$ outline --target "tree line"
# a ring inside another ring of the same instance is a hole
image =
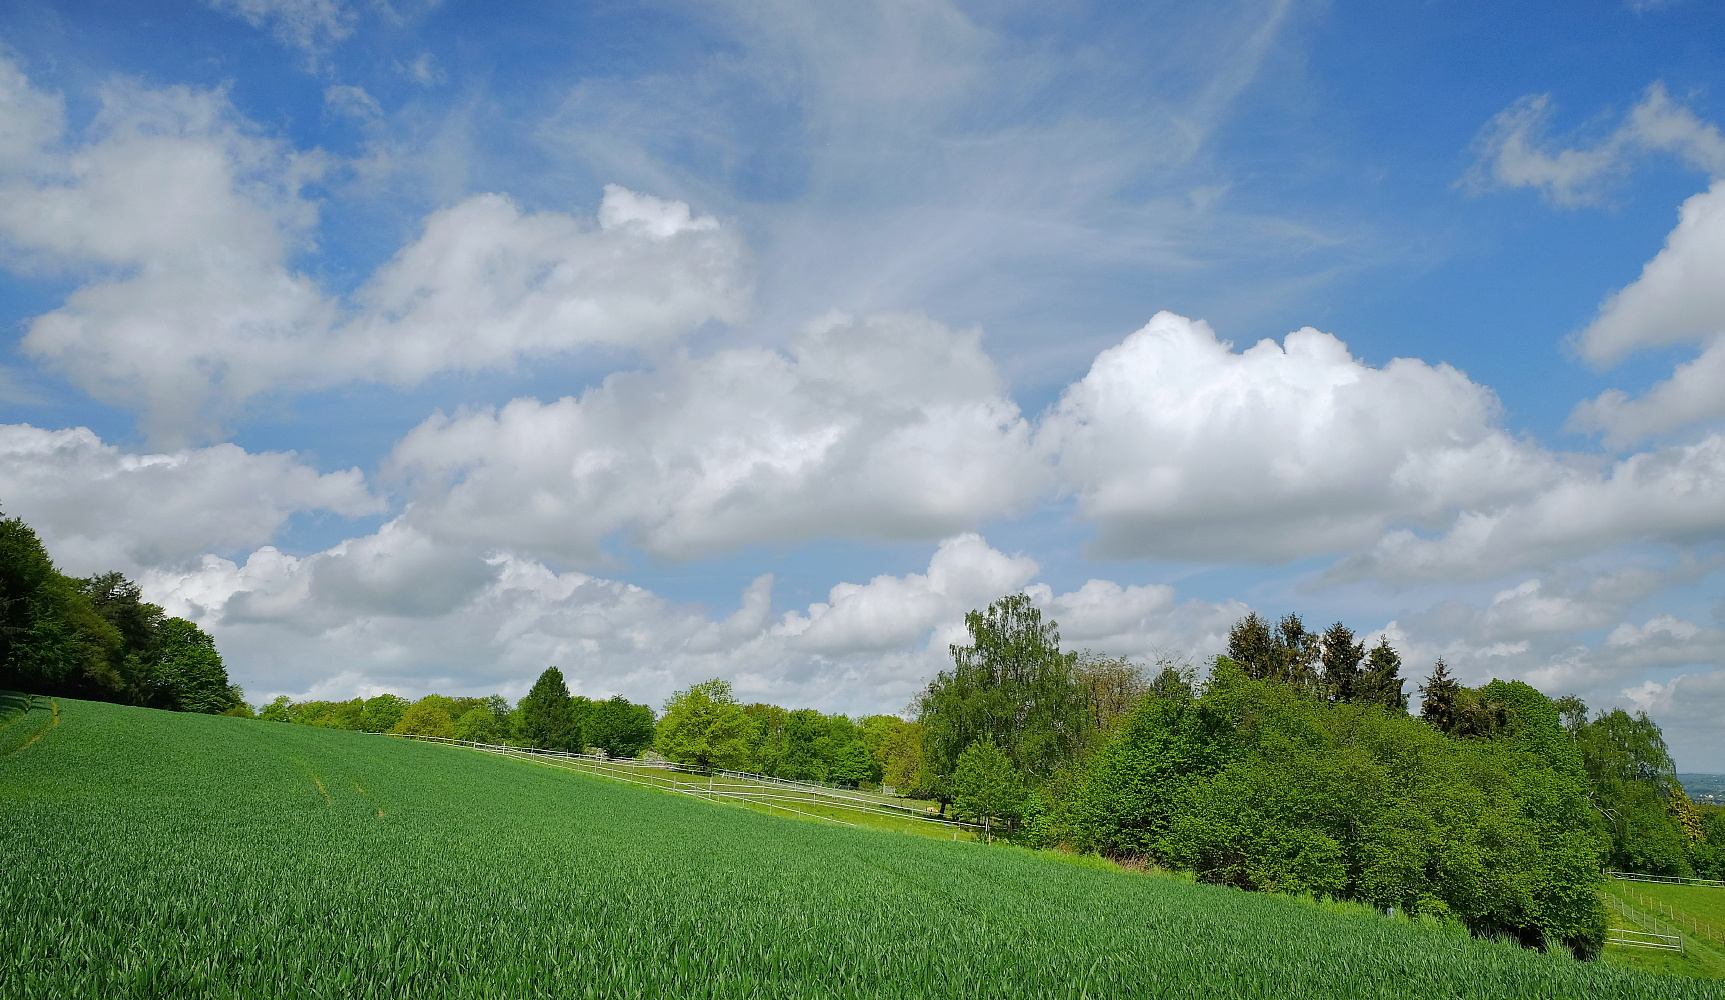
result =
[[[356,731],[449,738],[490,744],[634,758],[648,754],[701,770],[739,770],[784,778],[853,787],[881,782],[895,761],[904,781],[912,780],[915,748],[903,738],[917,726],[895,716],[874,716],[854,722],[845,716],[737,700],[728,682],[715,679],[674,693],[657,716],[649,705],[632,703],[620,696],[598,701],[571,695],[561,669],[553,665],[542,673],[528,693],[513,707],[501,694],[480,698],[430,694],[413,702],[392,693],[343,701],[293,701],[284,694],[257,711],[258,719]]]
[[[1592,714],[1574,696],[1552,700],[1521,681],[1463,687],[1440,659],[1419,689],[1418,714],[1411,714],[1400,654],[1383,638],[1369,648],[1341,622],[1315,633],[1291,613],[1273,624],[1253,613],[1238,622],[1201,683],[1189,662],[1167,657],[1149,668],[1124,659],[1062,649],[1057,626],[1020,593],[965,616],[969,642],[950,647],[951,665],[928,683],[902,718],[873,716],[854,728],[873,757],[869,776],[983,825],[986,838],[1089,852],[1191,873],[1204,882],[1360,901],[1390,911],[1460,922],[1474,932],[1591,958],[1602,948],[1606,922],[1599,892],[1605,867],[1655,874],[1725,877],[1725,809],[1692,803],[1683,791],[1656,723],[1620,709]],[[676,694],[657,730],[659,752],[700,768],[759,762],[764,731],[717,679]]]
[[[244,704],[242,691],[231,684],[213,639],[188,620],[167,615],[161,607],[142,600],[140,588],[117,571],[81,578],[60,574],[33,530],[19,518],[0,518],[0,689],[104,701],[171,710],[210,713],[236,711]]]
[[[1119,657],[1062,650],[1058,629],[1021,593],[965,615],[969,642],[950,646],[951,665],[931,680],[901,715],[849,716],[740,701],[722,678],[675,692],[657,716],[648,705],[571,696],[559,667],[549,667],[516,706],[501,698],[380,695],[335,702],[276,699],[255,713],[260,720],[632,757],[650,753],[701,770],[729,769],[846,786],[887,785],[983,825],[986,838],[1087,851],[1193,873],[1198,879],[1246,889],[1308,893],[1458,921],[1475,931],[1592,957],[1602,946],[1605,919],[1598,893],[1604,867],[1650,874],[1725,878],[1725,807],[1693,803],[1683,791],[1659,728],[1645,713],[1594,712],[1573,696],[1551,699],[1519,681],[1464,687],[1439,658],[1419,688],[1418,714],[1411,714],[1400,656],[1384,637],[1369,649],[1341,622],[1315,633],[1292,613],[1273,623],[1253,613],[1238,621],[1201,683],[1189,662],[1168,656],[1150,667]],[[138,586],[117,572],[76,579],[60,573],[26,523],[0,518],[0,688],[185,711],[253,715],[207,634],[142,599]]]
[[[513,746],[632,758],[651,748],[654,736],[654,714],[649,706],[631,703],[620,696],[598,701],[571,695],[559,667],[545,669],[527,695],[513,707],[503,696],[459,697],[431,694],[412,701],[391,693],[345,701],[293,701],[284,695],[258,710],[257,719],[345,730],[456,739],[501,746]]]

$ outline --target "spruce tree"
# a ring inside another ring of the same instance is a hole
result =
[[[1253,611],[1233,625],[1229,635],[1227,656],[1242,667],[1248,677],[1257,680],[1268,680],[1276,669],[1275,645],[1268,624]]]
[[[1440,657],[1436,662],[1433,672],[1419,689],[1423,696],[1421,717],[1443,732],[1454,734],[1460,727],[1464,707],[1461,703],[1461,685],[1449,675],[1446,662]]]
[[[1360,677],[1359,665],[1365,654],[1364,643],[1356,643],[1352,631],[1338,621],[1322,634],[1320,641],[1320,658],[1323,670],[1323,685],[1329,699],[1336,702],[1351,702],[1356,700]]]
[[[580,734],[572,731],[571,698],[563,676],[557,666],[550,666],[542,673],[528,694],[520,703],[522,715],[522,735],[532,746],[544,749],[573,749],[580,752]]]
[[[1380,637],[1380,643],[1367,653],[1367,665],[1356,683],[1356,700],[1365,703],[1376,704],[1393,711],[1407,711],[1407,696],[1403,688],[1404,681],[1399,675],[1401,661],[1398,653],[1387,643],[1387,637]]]
[[[1319,679],[1316,668],[1319,657],[1319,635],[1306,630],[1300,617],[1291,613],[1282,618],[1277,625],[1274,656],[1276,664],[1273,677],[1302,691],[1313,692],[1319,690]]]

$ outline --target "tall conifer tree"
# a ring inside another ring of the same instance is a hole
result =
[[[550,666],[542,673],[528,694],[521,702],[523,735],[532,746],[544,749],[569,749],[580,750],[580,734],[571,732],[572,726],[571,698],[563,676],[557,666]]]
[[[1376,704],[1393,711],[1407,711],[1407,696],[1403,689],[1404,681],[1399,675],[1401,663],[1399,655],[1389,644],[1386,636],[1367,653],[1367,664],[1357,683],[1356,700],[1367,703]]]
[[[1461,685],[1449,674],[1446,662],[1440,657],[1436,662],[1432,673],[1420,690],[1423,695],[1421,717],[1445,733],[1455,733],[1460,726],[1464,707],[1461,703]]]
[[[1364,645],[1354,641],[1354,634],[1339,620],[1322,634],[1320,657],[1323,669],[1323,684],[1329,699],[1338,702],[1351,702],[1355,700],[1360,676],[1359,664],[1365,655]]]

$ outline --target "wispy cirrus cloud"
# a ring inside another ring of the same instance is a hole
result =
[[[1526,187],[1536,188],[1553,203],[1568,207],[1595,204],[1604,198],[1610,182],[1621,177],[1640,158],[1652,152],[1670,153],[1694,168],[1716,177],[1725,175],[1725,139],[1717,127],[1698,118],[1691,110],[1671,99],[1663,84],[1656,81],[1614,129],[1591,141],[1580,135],[1558,140],[1550,137],[1550,123],[1556,108],[1550,95],[1528,95],[1495,116],[1474,138],[1475,162],[1459,183],[1477,191]]]

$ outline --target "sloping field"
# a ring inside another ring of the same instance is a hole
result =
[[[1638,948],[1607,946],[1606,960],[1636,968],[1718,979],[1725,978],[1725,887],[1667,884],[1613,879],[1606,884],[1607,898],[1611,906],[1613,926],[1681,938],[1685,950],[1682,954]]]
[[[847,789],[734,772],[699,774],[668,763],[651,763],[500,746],[428,737],[407,737],[509,757],[540,766],[557,768],[746,808],[773,815],[851,826],[861,826],[952,840],[975,840],[982,827],[934,815],[933,806],[865,790]]]
[[[0,997],[1151,997],[1718,997],[1717,984],[1640,975],[1276,898],[1057,863],[1026,852],[787,820],[474,752],[352,733],[60,701],[59,723],[0,759]]]

